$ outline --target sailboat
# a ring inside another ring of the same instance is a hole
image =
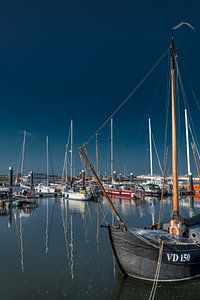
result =
[[[71,143],[70,156],[70,175],[71,187],[69,187],[68,182],[68,178],[66,174],[66,180],[67,185],[63,188],[62,195],[63,198],[74,200],[79,200],[83,201],[92,199],[92,195],[86,188],[85,176],[85,172],[86,171],[82,170],[82,181],[81,179],[82,184],[81,186],[78,184],[73,183],[74,176],[73,175],[73,120],[71,120],[70,131],[70,136],[71,140],[70,145]],[[66,172],[67,174],[67,168],[68,160],[67,155],[68,157],[68,148],[67,146],[66,153],[66,157],[65,162],[66,166]]]
[[[49,181],[49,144],[48,135],[46,138],[46,183],[41,182],[34,188],[36,195],[38,195],[40,197],[50,197],[57,196],[58,194],[58,192],[56,190],[55,185],[51,185]]]
[[[177,57],[175,49],[174,35],[172,30],[170,46],[171,78],[172,122],[172,167],[173,187],[172,216],[168,223],[159,223],[154,225],[150,228],[127,228],[102,185],[100,180],[97,175],[85,152],[83,147],[79,148],[80,153],[92,172],[101,188],[108,205],[109,205],[119,224],[119,227],[108,226],[110,242],[121,272],[132,277],[145,280],[166,282],[187,280],[200,276],[200,215],[187,219],[182,218],[179,211],[178,174],[177,140],[176,109],[176,85]],[[172,29],[178,28],[186,23],[181,23]]]
[[[153,177],[153,167],[152,150],[152,140],[151,125],[151,121],[150,117],[148,121],[149,125],[149,144],[150,166],[150,180],[146,181],[142,183],[141,184],[141,185],[144,189],[145,196],[155,196],[160,197],[161,195],[161,188],[162,182],[160,179],[160,183],[156,182]]]
[[[113,118],[111,118],[111,138],[110,142],[111,148],[110,156],[111,164],[111,184],[104,184],[104,187],[106,191],[110,196],[115,197],[122,199],[139,199],[143,198],[144,194],[144,190],[143,187],[136,184],[131,183],[127,184],[122,184],[118,182],[117,181],[117,175],[113,168],[114,166],[114,156],[113,137]]]

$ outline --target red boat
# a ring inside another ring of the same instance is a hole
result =
[[[144,197],[144,191],[141,189],[136,189],[135,187],[129,186],[114,185],[110,186],[106,186],[105,189],[106,192],[113,197],[117,197],[133,199],[140,199]]]

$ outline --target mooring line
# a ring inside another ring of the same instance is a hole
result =
[[[161,263],[163,251],[163,244],[164,244],[163,240],[160,240],[160,244],[159,255],[157,265],[156,271],[153,284],[149,298],[149,300],[153,300],[155,297],[158,281],[160,273]]]

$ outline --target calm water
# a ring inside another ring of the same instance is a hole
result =
[[[32,211],[15,209],[8,211],[8,215],[0,216],[0,234],[1,238],[0,247],[0,294],[2,300],[13,300],[18,299],[25,300],[50,299],[118,299],[149,299],[152,283],[131,279],[124,279],[120,273],[113,257],[106,228],[99,227],[101,223],[105,224],[105,221],[114,222],[113,218],[107,209],[105,203],[101,204],[90,202],[84,203],[76,201],[49,198],[38,201],[39,206]],[[159,200],[150,198],[143,201],[116,200],[115,204],[127,225],[140,226],[148,226],[157,221],[159,208]],[[156,299],[187,299],[200,299],[200,279],[186,282],[173,284],[158,284]],[[200,201],[183,200],[181,202],[181,212],[183,216],[191,216],[195,213],[200,213]],[[164,213],[167,219],[170,214],[170,199],[164,199]]]

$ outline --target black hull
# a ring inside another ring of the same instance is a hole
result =
[[[119,229],[109,227],[109,235],[112,248],[119,266],[122,273],[135,278],[154,281],[158,264],[159,250],[159,244],[154,244],[141,239],[136,235],[129,232],[124,232]],[[167,282],[172,281],[177,281],[188,280],[200,276],[200,245],[195,244],[193,243],[189,245],[187,244],[176,245],[169,243],[164,243],[161,263],[158,281],[163,281]]]

